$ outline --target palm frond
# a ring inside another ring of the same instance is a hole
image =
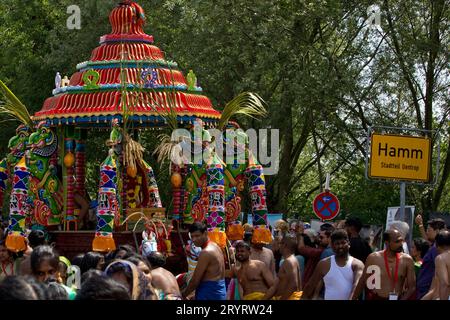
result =
[[[0,79],[0,91],[1,95],[0,97],[2,101],[0,101],[0,113],[6,114],[18,120],[32,129],[34,125],[30,115],[27,108]]]
[[[223,131],[230,119],[234,116],[238,114],[244,115],[255,119],[267,116],[267,111],[265,107],[266,104],[262,98],[258,94],[249,92],[241,93],[226,104],[219,121],[218,129]]]

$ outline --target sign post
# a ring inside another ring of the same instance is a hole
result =
[[[438,174],[435,175],[432,182],[432,158],[433,150],[432,137],[437,143],[436,172],[439,172],[440,152],[440,145],[439,132],[427,130],[377,126],[379,132],[372,131],[370,127],[367,134],[366,163],[366,179],[382,180],[386,182],[400,183],[400,198],[399,219],[405,222],[407,214],[405,211],[406,197],[406,183],[426,184],[433,186],[437,183]],[[387,132],[396,132],[402,133],[409,131],[416,132],[415,135],[392,134]]]
[[[401,135],[383,134],[373,133],[371,136],[370,169],[369,174],[370,178],[394,179],[406,181],[429,182],[431,175],[431,139],[427,137],[405,136]]]
[[[322,221],[334,219],[339,213],[340,209],[340,204],[338,199],[335,195],[330,192],[330,186],[329,188],[330,180],[330,175],[327,173],[325,187],[325,191],[316,196],[313,202],[313,210],[318,218],[320,218]]]

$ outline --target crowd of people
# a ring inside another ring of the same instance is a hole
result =
[[[4,240],[0,240],[0,300],[183,300],[318,300],[417,300],[448,300],[450,293],[450,233],[444,221],[440,219],[430,220],[425,227],[420,215],[415,218],[421,234],[409,246],[405,246],[407,233],[401,224],[393,224],[383,234],[382,249],[360,236],[362,224],[358,218],[350,218],[334,223],[323,223],[317,232],[301,221],[277,221],[273,228],[274,238],[272,243],[265,245],[252,242],[252,227],[246,224],[244,240],[233,241],[228,249],[231,263],[226,263],[223,249],[209,239],[206,226],[198,221],[189,226],[189,232],[191,240],[187,249],[188,271],[181,275],[175,275],[166,269],[166,255],[156,251],[140,253],[133,247],[124,245],[109,253],[89,252],[75,256],[71,261],[57,253],[53,247],[47,244],[45,232],[34,229],[28,236],[28,249],[20,258],[7,250]]]

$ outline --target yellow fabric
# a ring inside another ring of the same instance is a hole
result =
[[[22,235],[15,233],[9,233],[6,239],[6,243],[5,243],[8,250],[16,253],[18,252],[25,251],[27,248],[26,239]],[[25,221],[25,219],[22,220]]]
[[[244,229],[242,225],[240,224],[233,224],[228,226],[227,235],[227,236],[230,241],[241,240],[244,238]]]
[[[264,244],[266,245],[271,243],[272,241],[272,235],[270,231],[267,227],[259,227],[254,229],[252,237],[252,243],[257,244]]]
[[[304,291],[296,291],[291,294],[291,296],[287,299],[290,300],[300,300],[302,296],[303,292]],[[281,296],[275,296],[277,297],[273,297],[272,300],[281,300]]]
[[[224,248],[226,247],[226,243],[227,239],[225,232],[221,231],[217,228],[212,231],[210,231],[209,230],[208,235],[211,241],[215,242],[219,247]]]
[[[243,297],[243,300],[263,300],[265,294],[261,292],[254,292],[249,294],[248,294]]]
[[[107,252],[115,250],[116,248],[115,242],[112,236],[110,237],[100,236],[96,236],[93,241],[92,245],[93,249],[93,251],[102,252]]]

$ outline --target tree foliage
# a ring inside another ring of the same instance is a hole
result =
[[[165,52],[167,58],[177,61],[183,71],[194,70],[202,87],[218,109],[243,91],[256,92],[267,102],[269,116],[262,120],[240,119],[243,127],[279,129],[281,141],[279,174],[267,177],[270,211],[310,217],[312,199],[322,188],[327,173],[331,173],[331,188],[341,199],[342,214],[360,215],[368,222],[384,222],[386,207],[398,204],[398,185],[369,182],[364,177],[365,146],[368,127],[378,125],[440,130],[441,164],[436,187],[410,185],[407,189],[407,203],[426,211],[448,210],[448,178],[450,174],[449,89],[449,1],[389,0],[380,1],[381,24],[379,29],[367,27],[367,10],[373,1],[315,0],[280,0],[276,1],[236,0],[201,1],[197,0],[155,0],[150,2],[140,1],[147,14],[146,32],[154,35],[156,44]],[[0,77],[32,111],[38,110],[53,88],[54,76],[58,70],[63,75],[73,74],[77,63],[88,59],[100,36],[109,32],[108,14],[117,1],[85,1],[81,3],[82,30],[68,30],[65,25],[68,15],[65,10],[71,1],[30,0],[25,4],[18,0],[11,0],[0,3]],[[143,134],[149,159],[155,138],[151,133]],[[165,201],[170,201],[166,167],[158,176],[167,192]],[[14,124],[3,127],[2,142],[13,134]],[[93,180],[97,170],[89,170],[89,175]],[[0,152],[5,153],[5,143],[1,143]],[[439,143],[433,134],[435,147]]]

